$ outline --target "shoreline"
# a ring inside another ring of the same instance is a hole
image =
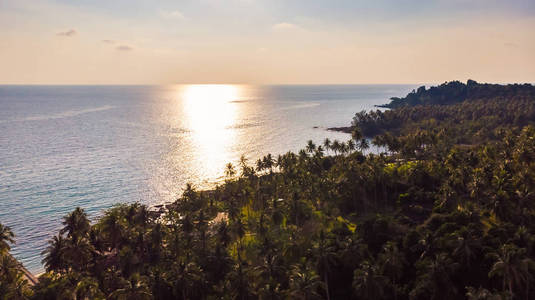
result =
[[[6,253],[15,261],[16,261],[18,267],[23,274],[25,280],[27,280],[29,285],[32,286],[36,285],[38,282],[38,276],[39,276],[44,273],[41,273],[36,276],[31,272],[27,269],[26,269],[22,263],[12,255],[10,253]]]

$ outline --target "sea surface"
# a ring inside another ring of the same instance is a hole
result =
[[[171,201],[178,197],[188,181],[199,188],[210,188],[223,178],[225,165],[229,162],[236,163],[243,154],[253,165],[255,160],[268,153],[275,155],[303,148],[309,139],[321,143],[326,137],[346,141],[351,137],[345,133],[326,131],[327,127],[348,126],[355,111],[374,109],[374,105],[387,103],[392,96],[403,96],[417,86],[409,85],[295,85],[272,86],[226,85],[177,85],[173,86],[0,86],[0,222],[10,227],[16,235],[16,242],[11,251],[31,272],[43,272],[41,253],[50,238],[61,228],[61,218],[78,206],[83,207],[93,219],[115,203],[138,202],[151,206]]]

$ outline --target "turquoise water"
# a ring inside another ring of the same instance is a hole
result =
[[[298,86],[195,85],[172,86],[0,86],[0,222],[11,227],[17,237],[12,252],[32,272],[42,272],[41,252],[46,246],[47,240],[61,228],[62,217],[77,206],[83,207],[93,219],[105,209],[119,202],[139,202],[154,206],[177,198],[187,181],[206,189],[221,180],[226,162],[237,162],[242,154],[252,162],[266,153],[278,154],[301,149],[310,138],[319,143],[325,138],[347,140],[349,136],[342,133],[326,131],[326,127],[347,126],[355,112],[388,102],[389,97],[404,95],[415,87],[406,85],[320,85]]]

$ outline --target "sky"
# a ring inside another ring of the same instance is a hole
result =
[[[323,84],[438,83],[452,80],[506,83],[535,83],[535,1],[531,0],[220,0],[114,0],[0,0],[0,84],[165,84],[198,83],[295,84]]]

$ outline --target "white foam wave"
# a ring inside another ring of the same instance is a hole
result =
[[[293,106],[282,107],[281,110],[288,110],[299,109],[306,108],[315,107],[320,105],[320,103],[314,102],[312,103],[307,103],[292,105]]]
[[[67,118],[89,113],[108,110],[114,108],[114,106],[108,105],[98,107],[79,110],[73,110],[65,111],[60,113],[45,115],[37,115],[18,119],[6,120],[0,120],[0,123],[13,122],[34,121],[38,121],[56,119]]]

